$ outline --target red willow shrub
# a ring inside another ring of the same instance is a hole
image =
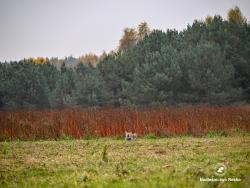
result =
[[[209,106],[191,106],[189,107],[179,107],[123,108],[81,108],[54,110],[23,110],[11,112],[12,111],[4,111],[0,112],[0,140],[6,140],[21,139],[25,140],[46,139],[55,139],[65,136],[77,138],[88,137],[123,136],[125,130],[135,132],[140,136],[152,133],[161,136],[183,135],[187,134],[194,135],[201,135],[213,131],[221,131],[233,129],[241,129],[246,131],[250,131],[250,106],[227,106],[223,107]]]

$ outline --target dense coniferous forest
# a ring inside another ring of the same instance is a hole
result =
[[[141,23],[136,29],[126,28],[117,49],[108,53],[104,53],[99,57],[93,54],[87,54],[79,58],[69,57],[63,59],[53,58],[30,58],[15,62],[0,62],[0,109],[35,108],[55,108],[81,106],[85,107],[96,106],[144,106],[167,105],[200,104],[219,104],[248,103],[250,99],[250,24],[244,17],[239,8],[235,7],[229,10],[227,20],[218,15],[208,16],[204,21],[196,20],[183,31],[171,30],[164,31],[158,30],[151,30],[146,22]]]

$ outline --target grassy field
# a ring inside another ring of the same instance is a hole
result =
[[[163,138],[152,139],[155,137],[142,138],[135,141],[126,141],[119,139],[105,138],[89,140],[70,140],[48,141],[22,141],[0,142],[0,187],[117,187],[210,187],[248,187],[250,184],[250,135],[234,136],[225,137],[217,136],[209,138],[205,137],[201,138],[189,137]],[[218,181],[210,182],[202,182],[199,178],[237,178],[242,180],[239,182]],[[227,168],[220,174],[216,172],[221,165]]]

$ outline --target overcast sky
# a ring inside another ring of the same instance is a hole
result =
[[[238,5],[246,18],[250,21],[250,0],[151,0],[0,0],[0,61],[19,60],[24,58],[41,56],[46,57],[57,57],[61,58],[71,55],[77,57],[86,53],[95,53],[99,56],[104,50],[107,52],[117,47],[123,31],[124,27],[136,27],[141,22],[145,21],[149,24],[151,28],[165,30],[168,28],[174,28],[180,30],[184,29],[188,24],[192,24],[194,19],[203,19],[208,15],[219,14],[226,19],[227,11],[232,7]]]

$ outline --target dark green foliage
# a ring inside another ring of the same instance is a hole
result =
[[[101,105],[106,102],[103,100],[104,96],[104,82],[103,82],[99,71],[95,68],[90,65],[79,64],[76,69],[75,82],[76,88],[74,92],[74,98],[76,105],[85,106],[92,106]]]
[[[71,57],[60,60],[56,58],[46,59],[42,64],[38,64],[31,60],[23,60],[19,62],[0,63],[0,108],[5,109],[28,108],[56,108],[70,106],[111,106],[176,105],[185,103],[194,104],[225,104],[237,102],[250,102],[250,26],[237,8],[231,10],[228,21],[217,15],[208,19],[204,22],[196,20],[183,31],[169,30],[165,32],[158,30],[154,30],[137,40],[135,44],[126,50],[106,54],[99,58],[97,65],[83,63],[78,59]],[[236,22],[231,20],[240,20]]]
[[[195,102],[220,103],[227,102],[234,99],[234,95],[240,96],[240,91],[232,87],[231,79],[232,81],[235,73],[233,65],[229,62],[225,60],[225,56],[222,52],[220,48],[217,44],[209,42],[204,42],[194,47],[192,47],[186,50],[182,55],[182,66],[183,76],[186,82],[186,92],[184,90],[183,93],[186,93],[190,98],[185,102]]]
[[[45,77],[41,72],[39,66],[36,66],[24,60],[18,63],[14,62],[8,64],[6,63],[2,65],[1,76],[1,93],[3,93],[3,104],[8,108],[32,108],[38,106],[42,108],[49,107],[48,93],[49,89]]]
[[[166,103],[164,104],[172,103],[175,99],[175,93],[178,87],[178,82],[181,77],[181,71],[179,63],[177,50],[171,46],[163,46],[159,51],[148,53],[143,64],[135,67],[133,76],[132,87],[130,95],[133,103],[138,104]]]

